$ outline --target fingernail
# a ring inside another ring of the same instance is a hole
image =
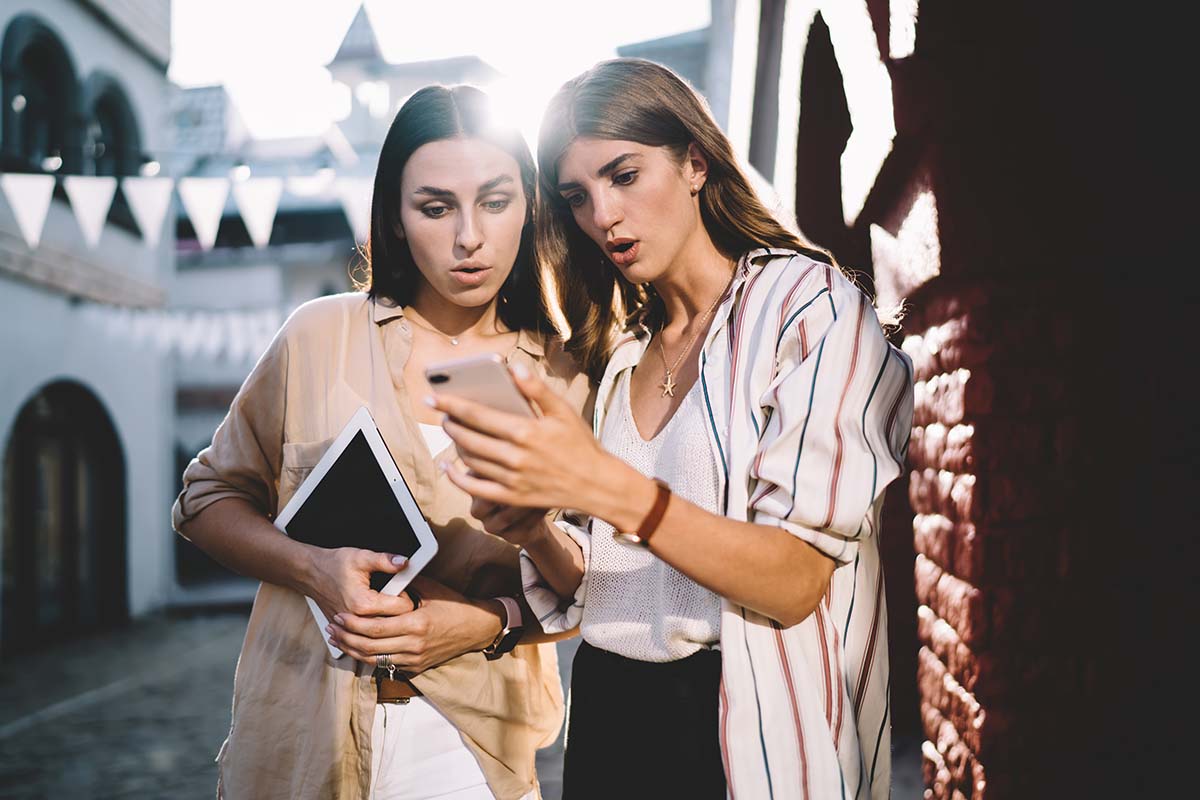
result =
[[[326,630],[325,628],[326,633],[332,635],[334,631],[333,626],[331,625],[327,625]]]
[[[518,362],[512,365],[512,371],[516,377],[523,380],[528,378],[530,375],[528,368],[523,364]]]
[[[344,626],[344,620],[340,614],[339,615],[335,615],[333,619],[336,624],[340,626]]]
[[[394,556],[390,559],[392,564],[398,566],[404,566],[407,562],[407,558],[402,556]]]
[[[432,396],[428,395],[423,398],[423,402],[430,407],[436,407],[436,399]]]

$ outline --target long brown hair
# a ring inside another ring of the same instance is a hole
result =
[[[509,329],[553,333],[554,328],[548,317],[536,250],[533,216],[536,182],[534,160],[521,133],[516,128],[499,124],[493,114],[487,94],[471,85],[431,85],[418,90],[399,108],[382,145],[373,186],[369,240],[363,252],[365,275],[357,281],[372,297],[384,296],[403,306],[411,302],[418,274],[408,242],[397,235],[394,224],[399,217],[401,173],[415,150],[430,142],[459,137],[475,138],[494,145],[512,157],[518,165],[529,214],[523,227],[514,267],[497,295],[497,315]]]
[[[538,250],[554,281],[570,333],[567,348],[594,379],[600,378],[614,342],[615,334],[634,322],[653,327],[663,324],[664,306],[650,285],[633,285],[614,268],[599,247],[580,229],[557,189],[559,160],[573,141],[580,136],[636,142],[647,146],[666,147],[681,164],[693,142],[708,159],[709,170],[699,198],[702,223],[721,255],[734,261],[752,249],[764,247],[791,249],[825,263],[835,264],[830,254],[811,245],[781,225],[759,199],[736,161],[730,142],[713,119],[705,101],[671,70],[647,60],[623,58],[604,61],[563,85],[549,103],[542,122],[538,151],[540,176],[537,224]]]

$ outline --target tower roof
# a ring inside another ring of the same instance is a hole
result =
[[[383,59],[374,30],[366,12],[365,5],[360,5],[358,10],[330,64],[346,61],[357,60],[371,60],[382,61]]]

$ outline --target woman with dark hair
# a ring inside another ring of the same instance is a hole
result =
[[[914,401],[910,362],[888,342],[873,305],[830,259],[781,226],[757,198],[701,99],[671,71],[646,61],[621,59],[602,63],[564,85],[550,103],[540,132],[539,248],[556,275],[571,333],[567,347],[599,382],[592,435],[553,388],[516,364],[511,371],[543,416],[522,421],[456,398],[436,399],[466,468],[443,465],[455,483],[476,497],[476,515],[522,549],[526,597],[547,631],[581,626],[583,642],[574,660],[564,775],[564,797],[887,797],[890,788],[890,750],[886,626],[878,536],[884,488],[901,473]],[[513,507],[573,508],[575,517],[501,528]]]
[[[521,599],[518,547],[485,531],[470,511],[470,499],[439,474],[433,458],[452,454],[438,414],[420,401],[430,391],[423,374],[427,363],[490,352],[548,382],[579,412],[590,393],[588,381],[550,333],[534,251],[532,205],[536,186],[533,159],[518,131],[496,126],[482,91],[460,86],[422,88],[401,107],[382,146],[372,199],[367,291],[326,297],[304,304],[291,315],[241,388],[213,440],[189,465],[172,515],[176,529],[226,566],[261,580],[235,676],[232,728],[219,756],[221,796],[233,798],[518,798],[537,795],[534,752],[554,740],[562,719],[562,696],[554,650]],[[270,524],[356,409],[366,404],[440,543],[438,555],[399,597],[383,596],[368,586],[371,572],[398,572],[404,559],[360,549],[319,549],[288,539]],[[304,597],[314,598],[330,620],[331,640],[350,657],[331,660]],[[544,509],[510,511],[509,523],[526,525]]]

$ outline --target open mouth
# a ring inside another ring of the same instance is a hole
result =
[[[609,255],[610,260],[615,264],[622,267],[629,266],[637,259],[640,249],[640,240],[629,238],[620,238],[606,243],[605,248]]]

